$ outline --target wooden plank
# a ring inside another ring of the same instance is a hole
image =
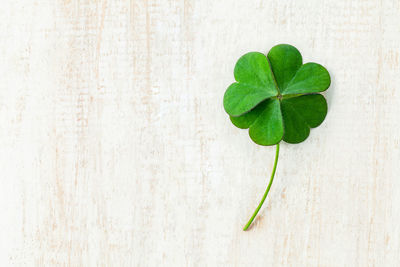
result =
[[[0,264],[4,266],[393,266],[400,265],[400,165],[400,72],[399,68],[400,34],[400,2],[395,0],[277,1],[217,1],[205,0],[63,1],[5,0],[0,11],[0,172]],[[329,112],[325,122],[312,132],[307,141],[299,145],[282,144],[276,178],[268,198],[250,232],[241,230],[261,198],[273,163],[274,147],[259,147],[250,141],[246,132],[233,127],[223,109],[222,100],[225,89],[233,80],[233,67],[238,57],[249,51],[266,52],[277,43],[292,43],[302,52],[304,60],[318,62],[327,67],[332,76],[332,86],[327,92]]]

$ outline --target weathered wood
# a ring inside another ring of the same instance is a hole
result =
[[[400,67],[400,2],[396,0],[275,1],[149,0],[121,1],[64,1],[4,0],[0,12],[0,266],[400,266]],[[222,100],[225,89],[233,80],[233,67],[239,56],[248,51],[267,51],[277,43],[290,43],[299,48],[305,60],[321,63],[331,72],[333,83],[327,93],[329,112],[325,122],[301,145],[282,144],[276,177],[269,196],[250,232],[241,230],[263,195],[273,163],[274,148],[256,146],[248,137],[247,132],[233,127],[223,109]]]

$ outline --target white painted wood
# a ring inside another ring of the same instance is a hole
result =
[[[400,2],[396,0],[277,1],[147,0],[122,1],[67,0],[63,1],[3,0],[0,14],[0,266],[400,266]],[[324,123],[312,132],[307,141],[299,145],[282,144],[276,179],[266,203],[250,232],[240,231],[263,195],[273,163],[274,148],[254,145],[245,131],[234,128],[222,107],[223,92],[233,80],[233,67],[239,56],[248,51],[267,51],[277,43],[289,43],[298,47],[306,61],[314,61],[326,65],[334,81],[327,93],[329,113]]]

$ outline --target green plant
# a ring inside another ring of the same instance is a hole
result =
[[[330,77],[328,72],[322,65],[315,63],[302,63],[301,53],[294,47],[285,43],[272,47],[267,56],[258,52],[251,52],[244,55],[237,61],[234,70],[235,82],[228,87],[225,93],[223,102],[225,111],[229,114],[232,122],[236,127],[243,129],[249,128],[250,138],[257,144],[267,146],[276,145],[276,154],[273,169],[269,183],[261,201],[249,221],[242,230],[247,230],[256,216],[267,196],[273,181],[277,165],[279,153],[279,144],[282,140],[288,143],[295,144],[302,142],[309,136],[310,129],[319,126],[325,118],[327,113],[327,103],[324,97],[319,92],[325,91],[330,85]]]

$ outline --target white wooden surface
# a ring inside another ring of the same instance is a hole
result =
[[[175,0],[96,1],[92,0],[2,0],[0,14],[0,266],[400,266],[400,2],[396,0],[339,0],[331,1],[245,0],[203,1]],[[276,178],[267,201],[250,232],[240,230],[262,197],[272,166],[275,148],[258,146],[251,142],[246,131],[235,128],[230,122],[222,107],[223,92],[233,80],[233,66],[239,56],[249,51],[267,51],[277,43],[290,43],[299,48],[305,60],[321,63],[330,71],[333,82],[327,93],[329,112],[325,122],[301,145],[282,145]]]

